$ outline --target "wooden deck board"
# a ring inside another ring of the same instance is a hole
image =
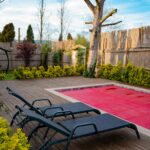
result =
[[[92,84],[104,83],[109,82],[108,80],[96,79],[88,79],[80,77],[72,77],[68,78],[46,79],[35,80],[13,81],[0,81],[0,101],[1,101],[8,107],[10,111],[9,114],[5,113],[5,114],[0,112],[0,116],[1,115],[5,117],[10,121],[10,115],[12,116],[15,111],[14,105],[15,107],[16,103],[18,105],[22,103],[13,97],[7,94],[7,91],[5,90],[6,86],[12,87],[13,89],[17,91],[29,100],[31,99],[42,98],[47,98],[51,97],[53,103],[57,104],[66,102],[67,101],[57,96],[51,94],[44,89],[48,88],[65,87],[70,86],[74,86]],[[73,141],[70,146],[70,150],[84,150],[82,149],[91,150],[150,150],[150,137],[149,137],[145,135],[141,134],[141,139],[139,140],[137,139],[135,133],[130,129],[125,128],[127,129],[124,129],[118,130],[114,132],[110,132],[92,136],[76,140]],[[64,144],[61,144],[56,147],[53,148],[53,150],[58,150],[63,149]],[[33,145],[37,145],[38,141],[34,139],[34,141],[32,141]],[[40,103],[40,105],[44,105],[47,103]],[[28,131],[27,130],[26,128],[26,134]]]

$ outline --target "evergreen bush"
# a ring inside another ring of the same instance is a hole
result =
[[[136,85],[150,87],[150,73],[146,72],[143,67],[138,68],[138,67],[135,66],[130,63],[127,64],[126,67],[123,68],[121,63],[119,63],[115,66],[110,65],[112,64],[104,65],[100,66],[98,73],[98,77],[105,78],[107,79],[120,81],[134,85]]]
[[[29,150],[30,146],[28,142],[27,138],[24,133],[23,133],[21,129],[17,129],[17,132],[13,134],[12,135],[12,131],[9,126],[7,120],[3,119],[5,118],[0,117],[0,150]]]

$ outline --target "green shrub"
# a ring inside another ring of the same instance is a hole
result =
[[[79,49],[77,52],[77,62],[79,65],[84,64],[85,58],[84,59],[86,52],[86,50],[84,49]]]
[[[150,87],[150,74],[149,73],[145,71],[143,67],[138,68],[134,66],[132,66],[132,69],[129,74],[129,84],[137,85],[142,86],[146,86]]]
[[[79,64],[81,65],[76,65],[75,67],[75,71],[76,75],[83,75],[85,68],[84,70],[85,66],[84,64]]]
[[[18,79],[24,79],[23,74],[23,73],[25,69],[24,67],[17,67],[19,68],[14,70],[14,74],[17,80]]]
[[[105,78],[104,75],[105,65],[101,65],[100,67],[99,65],[98,73],[98,77]]]
[[[42,78],[43,76],[42,77],[42,72],[40,70],[36,70],[35,74],[35,78]]]
[[[23,79],[33,79],[34,77],[34,76],[30,70],[24,70],[23,73]]]
[[[63,69],[59,66],[54,66],[53,69],[53,75],[54,73],[55,77],[59,77],[64,76],[63,71]]]
[[[0,150],[27,150],[31,147],[30,146],[28,142],[27,138],[23,132],[22,133],[21,129],[18,129],[17,132],[12,135],[12,131],[9,126],[7,121],[1,117],[0,118]]]
[[[5,78],[5,73],[1,72],[0,73],[0,80],[4,80]]]
[[[110,77],[108,77],[112,80],[122,81],[121,80],[122,68],[122,63],[118,63],[114,68],[113,66],[110,73]]]
[[[117,71],[113,70],[113,74],[111,75],[111,74],[113,67],[111,64],[106,64],[108,65],[103,65],[99,67],[98,76],[103,78],[110,79],[112,78],[112,75],[116,73],[115,72]]]
[[[45,68],[42,66],[37,67],[39,68],[33,67],[32,68],[26,67],[20,67],[17,69],[15,69],[13,73],[14,73],[15,77],[15,78],[20,79],[26,79],[43,78],[48,78],[48,77],[52,78],[59,77],[70,76],[79,75],[83,75],[84,69],[84,65],[82,64],[83,65],[78,65],[75,67],[67,65],[63,65],[65,66],[63,68],[59,66],[48,66],[48,68],[46,71]]]
[[[65,65],[63,69],[64,75],[65,76],[71,76],[75,75],[75,69],[72,65],[71,68],[69,65]]]
[[[130,63],[128,63],[125,68],[124,68],[122,72],[121,79],[123,82],[129,83],[129,74],[131,71],[133,67],[134,66]]]
[[[63,52],[63,50],[58,50],[54,52],[53,55],[52,59],[54,67],[55,66],[62,66]]]
[[[43,77],[46,78],[50,77],[49,73],[50,72],[46,71],[43,73]]]
[[[19,68],[14,70],[14,74],[17,80],[18,79],[33,79],[34,77],[34,75],[29,67],[19,67]]]
[[[134,85],[136,85],[150,87],[150,73],[146,72],[143,67],[138,68],[138,67],[135,66],[130,63],[127,64],[126,67],[122,68],[122,67],[121,63],[118,63],[117,66],[113,66],[109,64],[108,65],[104,65],[100,66],[98,73],[98,77],[100,77],[108,79],[120,81]]]
[[[44,66],[40,66],[39,65],[38,70],[42,76],[43,77],[44,77],[45,71],[45,70]]]
[[[34,77],[37,69],[36,67],[32,67],[31,69],[32,75],[33,73]]]

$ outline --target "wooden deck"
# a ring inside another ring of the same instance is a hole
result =
[[[5,91],[6,86],[12,87],[13,89],[17,90],[17,91],[28,99],[44,98],[48,98],[51,96],[52,98],[52,102],[57,104],[60,103],[64,103],[67,101],[63,99],[54,95],[50,95],[51,94],[44,89],[49,88],[54,88],[61,87],[74,86],[92,84],[105,83],[109,82],[108,80],[96,79],[90,79],[79,77],[71,77],[69,78],[45,79],[36,80],[12,81],[0,81],[0,102],[3,102],[7,107],[9,110],[8,112],[0,111],[0,115],[4,116],[6,118],[10,121],[12,115],[14,114],[15,110],[14,106],[17,104],[20,104],[20,102],[12,96],[8,95],[6,89]],[[70,146],[70,150],[84,150],[82,149],[91,150],[150,150],[150,136],[148,136],[141,134],[141,138],[139,141],[136,137],[135,133],[130,129],[125,128],[125,129],[118,130],[114,132],[110,132],[93,136],[76,140],[73,141]],[[58,150],[63,149],[63,145],[57,145],[59,146],[53,148],[53,150]],[[36,138],[32,143],[37,146],[39,142],[38,142]],[[27,127],[25,131],[27,134],[29,126]],[[43,102],[42,104],[39,105],[43,105]]]

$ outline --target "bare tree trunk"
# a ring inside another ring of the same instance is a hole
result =
[[[96,8],[94,16],[93,29],[91,35],[90,44],[90,48],[88,62],[88,67],[87,65],[89,72],[91,69],[91,67],[92,69],[95,62],[96,64],[98,53],[99,47],[101,39],[101,28],[100,21],[98,21],[102,19],[103,11],[103,6],[100,8],[102,9]]]
[[[60,23],[60,28],[59,41],[63,41],[64,35],[64,28],[65,30],[64,24],[65,10],[65,0],[60,0],[60,10],[58,10],[58,12]]]
[[[43,38],[43,31],[44,17],[44,12],[45,14],[44,7],[44,0],[41,0],[41,4],[39,5],[41,5],[40,14],[40,44],[42,44]]]
[[[88,60],[87,69],[90,74],[91,70],[94,74],[95,70],[95,66],[99,64],[100,64],[101,60],[100,55],[100,51],[99,51],[101,43],[101,27],[106,26],[115,25],[121,22],[110,23],[112,24],[103,24],[107,19],[115,13],[117,12],[117,9],[112,10],[112,11],[105,16],[103,18],[103,12],[104,4],[105,0],[95,0],[96,5],[93,4],[91,0],[84,0],[84,1],[92,12],[94,17],[93,21],[87,22],[85,23],[87,24],[91,24],[93,25],[93,29],[90,31],[92,31],[91,35],[90,44],[89,56]]]

